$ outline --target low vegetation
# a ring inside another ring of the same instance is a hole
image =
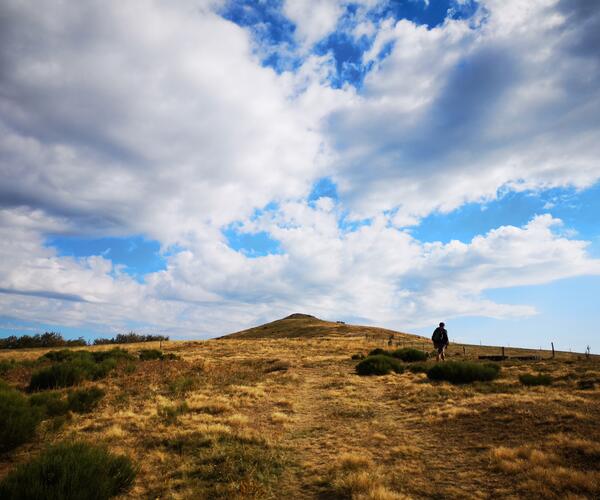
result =
[[[179,358],[175,354],[171,353],[166,354],[161,351],[157,349],[144,349],[140,350],[138,355],[140,360],[144,361],[159,360],[173,360]]]
[[[401,362],[394,358],[383,354],[379,354],[375,355],[371,355],[359,362],[356,366],[356,372],[360,375],[385,375],[392,372],[399,373],[403,372],[404,368]]]
[[[12,449],[32,439],[43,412],[39,408],[30,406],[26,397],[16,390],[2,384],[0,386],[0,452],[4,452]],[[0,498],[11,498],[9,497],[4,497],[0,494]]]
[[[407,362],[422,362],[428,360],[428,354],[418,349],[412,348],[401,348],[395,351],[391,351],[379,348],[376,348],[369,353],[369,356],[375,356],[382,355],[396,358],[402,361]]]
[[[63,443],[50,447],[30,462],[20,465],[0,483],[0,498],[16,499],[79,500],[84,499],[105,500],[125,492],[132,486],[136,473],[134,467],[127,457],[111,453],[105,448],[81,442]]]
[[[77,413],[88,413],[94,409],[105,394],[103,390],[97,387],[91,387],[89,388],[76,390],[69,393],[67,400],[69,409]]]
[[[405,362],[418,362],[427,361],[428,357],[427,353],[417,349],[411,348],[401,348],[391,353],[392,356],[401,360]]]
[[[600,366],[597,359],[557,352],[554,360],[549,353],[534,352],[543,359],[533,361],[512,359],[487,366],[477,356],[497,353],[497,349],[449,345],[447,362],[395,357],[393,348],[377,350],[368,358],[351,360],[351,355],[389,346],[389,333],[373,339],[363,332],[358,336],[318,338],[261,338],[260,342],[236,339],[169,343],[163,352],[150,343],[116,350],[109,345],[84,349],[26,350],[0,353],[6,367],[0,386],[0,498],[88,498],[97,491],[97,498],[274,498],[391,499],[412,498],[599,498],[600,476],[600,404]],[[76,385],[26,392],[33,374],[56,366],[93,366]],[[552,376],[552,389],[528,389],[518,378],[527,372]],[[85,436],[86,442],[107,445],[100,457],[89,458],[87,451],[71,452],[72,438]],[[110,451],[129,450],[125,465],[108,466]],[[99,366],[111,368],[100,382],[91,382]],[[424,342],[402,339],[402,346],[414,346],[422,353]],[[453,383],[429,383],[436,370],[445,371],[439,378]],[[356,376],[360,362],[366,374],[390,374],[383,377]],[[47,447],[63,440],[62,451],[49,454]],[[289,319],[289,323],[309,321],[316,333],[319,323],[309,319]],[[120,487],[111,481],[119,476],[127,478]],[[352,326],[325,325],[333,331]],[[509,348],[508,355],[524,353]],[[176,354],[178,361],[165,362]]]
[[[91,352],[84,350],[68,350],[52,351],[39,358],[54,361],[51,366],[40,369],[34,372],[31,377],[28,389],[34,391],[74,386],[85,380],[98,380],[107,376],[117,365],[121,361],[131,359],[131,355],[126,351],[119,349],[115,349],[108,351]]]
[[[536,374],[538,375],[530,374],[523,374],[518,377],[520,381],[523,385],[530,386],[538,386],[542,385],[544,386],[551,385],[553,380],[551,376],[547,374]]]
[[[495,379],[499,376],[500,370],[500,366],[495,364],[487,363],[482,364],[480,363],[460,361],[447,361],[449,362],[438,363],[434,365],[427,371],[427,375],[430,380],[439,381],[447,381],[456,384],[463,384],[478,381],[490,381]]]

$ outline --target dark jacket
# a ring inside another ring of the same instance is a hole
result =
[[[437,327],[433,333],[432,338],[433,341],[435,345],[447,345],[449,342],[448,335],[446,329],[442,327]]]

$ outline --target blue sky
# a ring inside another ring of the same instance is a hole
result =
[[[133,329],[180,338],[207,338],[300,312],[427,334],[442,319],[453,337],[465,342],[535,346],[553,340],[558,347],[600,352],[593,331],[598,318],[594,300],[600,291],[600,57],[596,36],[600,29],[600,9],[575,1],[518,1],[330,0],[200,1],[191,10],[186,2],[166,4],[87,2],[67,17],[59,1],[44,13],[22,4],[2,7],[8,28],[2,32],[0,134],[0,335],[58,329],[69,337],[95,338]]]

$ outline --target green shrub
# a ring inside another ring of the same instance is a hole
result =
[[[411,348],[401,348],[391,353],[392,356],[406,362],[418,362],[425,361],[429,358],[426,353],[417,349]]]
[[[162,352],[163,351],[161,351],[157,349],[144,349],[140,351],[139,352],[139,359],[143,361],[154,360],[162,360],[164,356]]]
[[[37,425],[41,418],[42,411],[38,408],[30,406],[26,397],[16,390],[1,384],[0,389],[0,452],[8,451],[31,439],[34,436]],[[3,497],[0,493],[0,498],[11,498],[9,497]]]
[[[124,360],[125,361],[129,361],[135,359],[133,355],[126,350],[121,348],[115,348],[105,351],[94,351],[92,354],[96,362],[102,362],[108,359],[112,359],[116,361]]]
[[[360,375],[384,375],[391,372],[402,373],[404,369],[401,363],[397,359],[384,355],[378,355],[370,356],[359,362],[356,366],[356,372]]]
[[[0,376],[5,374],[16,365],[15,361],[11,359],[7,360],[0,360]]]
[[[69,405],[60,392],[42,392],[30,396],[29,401],[31,405],[40,409],[45,416],[52,417],[66,414],[69,409]]]
[[[495,364],[487,363],[483,364],[471,362],[447,361],[449,362],[438,363],[433,366],[427,371],[427,375],[430,380],[435,380],[439,381],[444,380],[456,384],[468,383],[476,381],[491,381],[498,377],[500,370],[500,366]]]
[[[89,412],[95,408],[105,393],[102,389],[96,387],[92,387],[87,389],[82,389],[73,391],[68,394],[68,406],[70,410],[79,413],[85,413]]]
[[[123,493],[131,487],[135,477],[135,470],[129,458],[112,454],[106,448],[80,443],[62,443],[51,447],[31,461],[19,466],[0,483],[0,498],[20,500],[38,499],[53,500],[79,500],[83,499],[104,500]]]
[[[520,381],[523,385],[530,386],[537,386],[544,385],[546,386],[552,384],[552,376],[545,374],[540,374],[536,375],[532,374],[523,374],[518,377]]]
[[[92,353],[88,351],[78,351],[62,350],[48,353],[42,357],[57,362],[51,366],[41,369],[32,374],[29,386],[30,391],[69,387],[78,384],[84,380],[98,380],[107,376],[117,365],[119,359],[123,359],[123,355],[119,352],[106,351],[110,356],[103,353]],[[102,354],[102,356],[95,356],[95,354]]]
[[[390,352],[384,349],[380,348],[377,348],[369,352],[368,356],[386,355],[390,355]]]
[[[408,370],[413,373],[427,373],[427,371],[433,366],[429,363],[423,362],[416,362],[408,365]]]
[[[79,361],[69,361],[60,363],[40,370],[32,374],[28,388],[30,391],[50,389],[73,386],[79,383],[88,377],[94,370],[93,363],[89,362],[87,363]]]
[[[361,353],[357,353],[357,354],[352,355],[351,359],[354,360],[361,360],[365,359],[365,355]]]

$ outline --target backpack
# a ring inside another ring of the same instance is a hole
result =
[[[435,329],[432,336],[432,341],[437,344],[437,343],[441,343],[443,338],[443,333],[441,327],[439,327]]]

